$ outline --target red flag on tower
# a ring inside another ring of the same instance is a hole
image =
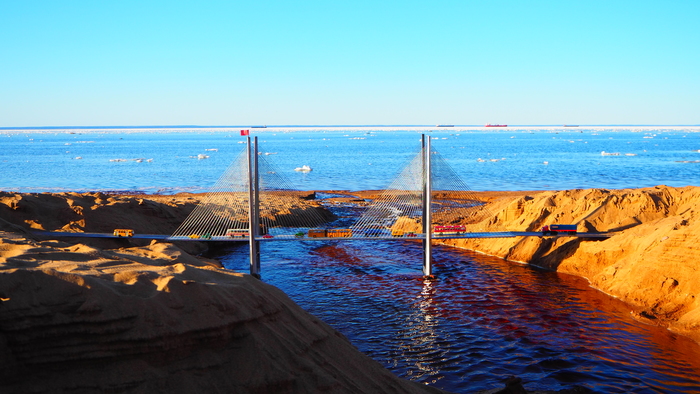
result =
[[[249,130],[245,129],[247,130],[240,130],[240,135],[243,136],[248,136],[249,134]]]

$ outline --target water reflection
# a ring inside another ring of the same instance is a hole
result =
[[[263,279],[285,291],[293,300],[346,335],[358,348],[400,376],[455,392],[469,392],[502,386],[502,380],[511,375],[521,376],[528,390],[554,390],[578,384],[599,392],[700,392],[700,349],[695,343],[660,328],[641,324],[632,319],[629,306],[588,287],[584,279],[548,272],[486,256],[444,247],[435,247],[435,281],[424,281],[421,272],[421,248],[418,242],[374,242],[354,241],[321,244],[314,242],[276,242],[263,245]],[[243,270],[247,269],[245,249],[222,257],[228,268]]]
[[[449,344],[440,340],[439,331],[440,320],[436,309],[433,303],[434,289],[432,280],[424,279],[422,288],[411,308],[411,312],[405,317],[403,329],[399,330],[396,334],[398,350],[396,358],[401,358],[413,367],[405,373],[413,379],[433,384],[443,377],[440,373],[440,364],[448,360],[449,354]]]

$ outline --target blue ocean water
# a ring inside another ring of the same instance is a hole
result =
[[[361,190],[386,188],[408,160],[419,151],[421,134],[430,135],[433,146],[472,190],[555,190],[581,188],[631,188],[664,185],[681,187],[700,184],[700,128],[510,128],[497,130],[478,128],[359,128],[320,128],[254,129],[252,134],[258,137],[261,153],[296,188],[304,190]],[[50,130],[0,130],[0,190],[30,192],[53,191],[89,191],[98,190],[157,193],[196,192],[207,191],[244,148],[245,137],[241,137],[238,129]],[[294,172],[301,165],[309,165],[314,171],[307,173]]]

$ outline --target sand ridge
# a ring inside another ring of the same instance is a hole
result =
[[[171,244],[153,243],[147,246],[104,250],[85,245],[53,241],[36,241],[0,233],[0,363],[0,386],[2,392],[23,393],[66,391],[85,392],[239,392],[243,393],[328,392],[438,393],[442,391],[400,379],[358,351],[339,333],[301,309],[279,290],[250,276],[219,268],[217,262],[192,256]]]

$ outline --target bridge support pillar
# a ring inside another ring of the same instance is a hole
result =
[[[259,243],[256,239],[259,235],[260,226],[259,225],[259,184],[258,161],[258,144],[257,137],[254,138],[254,145],[251,144],[251,137],[247,137],[248,149],[247,155],[248,163],[248,177],[249,199],[249,246],[250,274],[256,278],[260,278],[260,247]]]
[[[422,135],[422,140],[423,166],[422,170],[423,186],[423,197],[422,222],[423,232],[425,236],[423,240],[423,275],[426,277],[432,277],[432,256],[431,245],[432,241],[431,210],[431,178],[430,157],[431,149],[429,136]]]

